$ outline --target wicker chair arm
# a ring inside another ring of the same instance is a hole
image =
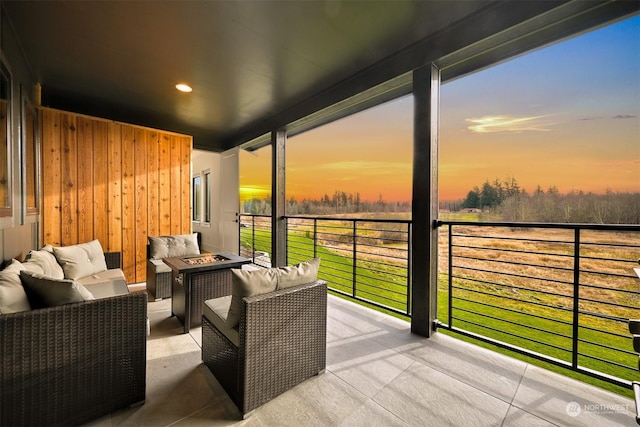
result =
[[[0,425],[72,425],[81,424],[145,399],[147,294],[132,294],[76,303],[0,316],[0,408]],[[55,399],[43,399],[42,396],[55,396]]]

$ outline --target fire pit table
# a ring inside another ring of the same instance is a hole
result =
[[[205,300],[231,295],[231,268],[240,268],[244,264],[251,263],[250,259],[231,254],[206,254],[165,258],[162,261],[172,269],[172,313],[184,324],[184,333],[188,333],[191,327],[201,325],[202,309],[202,304]]]

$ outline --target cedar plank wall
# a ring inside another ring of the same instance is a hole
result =
[[[46,108],[40,108],[42,160],[42,242],[57,246],[65,246],[98,239],[105,251],[122,251],[123,269],[128,283],[146,282],[146,248],[148,236],[191,233],[191,210],[190,201],[192,137]]]

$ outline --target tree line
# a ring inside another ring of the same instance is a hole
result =
[[[555,185],[544,190],[540,185],[531,194],[519,185],[515,178],[509,177],[504,180],[496,179],[492,182],[487,181],[480,186],[474,186],[464,199],[455,201],[440,201],[440,208],[455,212],[468,207],[481,210],[479,219],[487,221],[581,223],[612,224],[640,224],[640,193],[631,193],[608,191],[604,194],[586,193],[582,191],[573,191],[562,195]],[[330,196],[326,193],[318,199],[309,198],[297,199],[293,197],[286,201],[286,215],[330,215],[350,213],[388,213],[411,212],[411,202],[386,202],[381,194],[377,200],[363,200],[359,192],[349,193],[337,190]],[[271,198],[253,198],[243,202],[243,214],[271,215]]]
[[[314,214],[325,215],[349,213],[372,212],[407,212],[411,211],[411,202],[390,202],[384,200],[381,193],[376,201],[363,200],[359,192],[351,193],[336,190],[332,196],[325,194],[318,199],[306,198],[298,201],[294,196],[287,200],[286,209],[287,215],[310,215]],[[249,214],[267,215],[271,213],[271,198],[254,198],[245,201],[243,204],[243,212]]]
[[[506,221],[523,222],[589,223],[604,224],[640,224],[640,193],[618,192],[608,191],[604,194],[586,193],[582,191],[574,191],[564,194],[560,193],[556,186],[552,186],[545,190],[539,184],[532,194],[519,186],[515,178],[507,178],[504,182],[497,179],[492,182],[487,181],[480,187],[474,187],[460,204],[461,208],[476,208],[482,210],[481,219],[494,219]]]

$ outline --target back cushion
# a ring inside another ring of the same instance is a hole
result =
[[[71,279],[78,279],[107,270],[107,267],[103,250],[98,240],[94,240],[86,243],[63,247],[54,247],[53,250],[55,257],[62,267],[64,274],[64,278]]]
[[[21,263],[15,259],[8,266],[0,272],[0,314],[5,314],[31,310],[31,307],[20,279],[20,271],[24,269]]]
[[[278,277],[278,289],[282,289],[299,285],[316,282],[317,278],[320,261],[319,257],[309,261],[305,261],[293,266],[281,267],[277,269]]]
[[[226,323],[229,328],[235,328],[239,323],[241,317],[242,307],[242,298],[248,296],[253,296],[275,291],[277,287],[277,276],[276,269],[266,269],[252,270],[232,269],[232,294],[231,303],[227,317]]]
[[[197,239],[197,233],[192,234],[178,235],[154,237],[150,236],[148,237],[150,246],[150,257],[153,259],[160,259],[170,257],[192,255],[196,255],[200,253],[200,251]]]
[[[28,255],[27,255],[23,264],[25,270],[31,271],[36,273],[40,273],[53,278],[60,279],[64,278],[64,271],[53,254],[44,248],[37,251],[30,251]]]

